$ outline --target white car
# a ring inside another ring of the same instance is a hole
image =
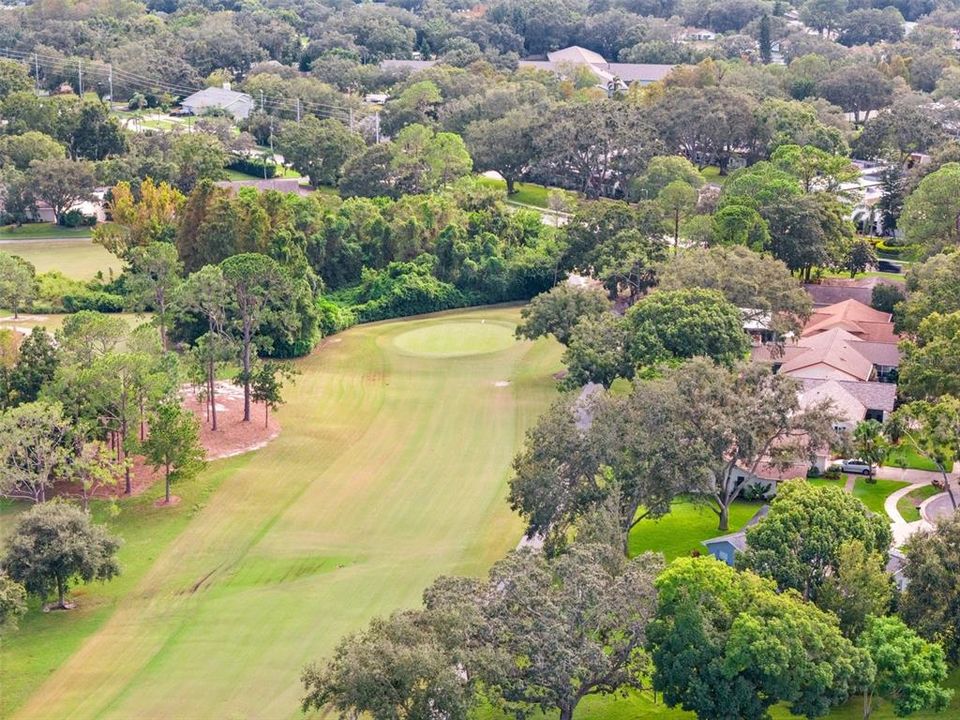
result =
[[[842,472],[849,473],[867,475],[871,475],[871,468],[870,464],[858,459],[844,459],[836,464]]]

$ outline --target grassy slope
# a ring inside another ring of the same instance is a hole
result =
[[[479,573],[514,545],[522,528],[504,501],[509,462],[524,433],[555,393],[551,373],[559,368],[559,347],[551,342],[519,343],[502,352],[446,359],[396,353],[391,340],[401,332],[454,318],[513,323],[519,315],[515,309],[495,309],[359,327],[333,339],[321,352],[300,363],[303,374],[280,416],[284,429],[279,439],[238,467],[179,535],[162,551],[112,614],[29,698],[15,717],[127,718],[298,717],[300,667],[324,656],[343,633],[362,626],[372,615],[417,604],[422,589],[440,573]],[[495,387],[500,380],[511,380],[510,387]]]
[[[35,239],[0,242],[0,251],[20,256],[34,265],[38,273],[58,270],[68,277],[80,280],[91,280],[99,270],[107,279],[111,268],[115,277],[123,270],[121,261],[101,246],[94,244],[90,239],[82,239],[50,240]]]
[[[175,492],[182,497],[182,503],[172,508],[154,508],[152,502],[163,494],[159,485],[143,495],[123,502],[119,514],[112,513],[109,503],[94,503],[93,511],[96,520],[107,524],[111,531],[125,539],[119,558],[123,571],[120,577],[108,583],[77,587],[72,594],[79,604],[78,609],[69,613],[42,614],[37,609],[40,603],[32,600],[29,612],[21,622],[19,630],[6,636],[0,650],[0,677],[4,678],[0,702],[0,717],[6,717],[77,649],[85,638],[97,630],[136,586],[154,561],[183,529],[224,478],[247,462],[249,455],[215,463],[199,477],[176,486]],[[12,526],[13,516],[24,507],[5,504],[0,509],[0,537]]]
[[[937,468],[936,464],[919,454],[916,449],[910,442],[905,441],[890,450],[884,464],[891,467],[896,467],[930,471],[936,472]]]

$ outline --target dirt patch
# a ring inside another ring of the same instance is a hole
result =
[[[58,602],[55,603],[45,604],[41,610],[45,613],[67,611],[75,609],[77,607],[77,603],[69,601],[65,601],[62,605]]]
[[[201,422],[201,441],[207,452],[207,460],[213,460],[229,457],[262,448],[279,434],[280,426],[271,415],[265,425],[263,404],[251,403],[251,422],[243,422],[243,389],[230,383],[217,383],[216,400],[217,430],[212,431],[212,423],[208,421],[205,403],[199,401],[193,391],[188,389],[184,394],[184,406],[192,410]]]
[[[171,494],[169,502],[166,501],[165,498],[161,498],[153,503],[154,507],[172,507],[180,504],[181,500],[179,496]]]
[[[216,398],[217,430],[213,431],[204,402],[199,401],[192,389],[185,386],[181,394],[184,407],[194,412],[200,422],[200,441],[206,451],[207,460],[222,459],[261,449],[280,434],[280,426],[272,416],[264,424],[264,408],[262,404],[251,403],[251,422],[243,422],[243,390],[230,383],[217,383]],[[154,470],[142,456],[130,456],[131,495],[139,495],[157,482],[162,483],[164,478],[164,469]],[[125,479],[121,472],[118,485],[101,488],[94,493],[95,498],[124,497]],[[60,483],[55,490],[56,495],[76,497],[80,494],[78,487]],[[139,432],[139,427],[133,427],[130,432]]]

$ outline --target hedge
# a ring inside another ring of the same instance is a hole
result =
[[[898,257],[911,254],[918,248],[914,245],[896,245],[888,244],[885,240],[880,240],[875,246],[878,253],[893,257]]]
[[[278,172],[278,166],[273,163],[266,163],[262,160],[254,160],[244,157],[235,156],[231,162],[227,167],[232,170],[246,174],[253,177],[271,179],[275,178]]]
[[[85,310],[96,311],[106,313],[115,313],[122,312],[124,308],[124,297],[101,291],[83,291],[85,292],[65,294],[62,299],[63,308],[66,313],[73,313]]]

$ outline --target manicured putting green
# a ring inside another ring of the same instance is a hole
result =
[[[514,325],[503,323],[477,321],[466,322],[448,322],[430,325],[405,332],[395,337],[393,341],[396,348],[407,354],[446,358],[468,356],[502,351],[515,344]]]

